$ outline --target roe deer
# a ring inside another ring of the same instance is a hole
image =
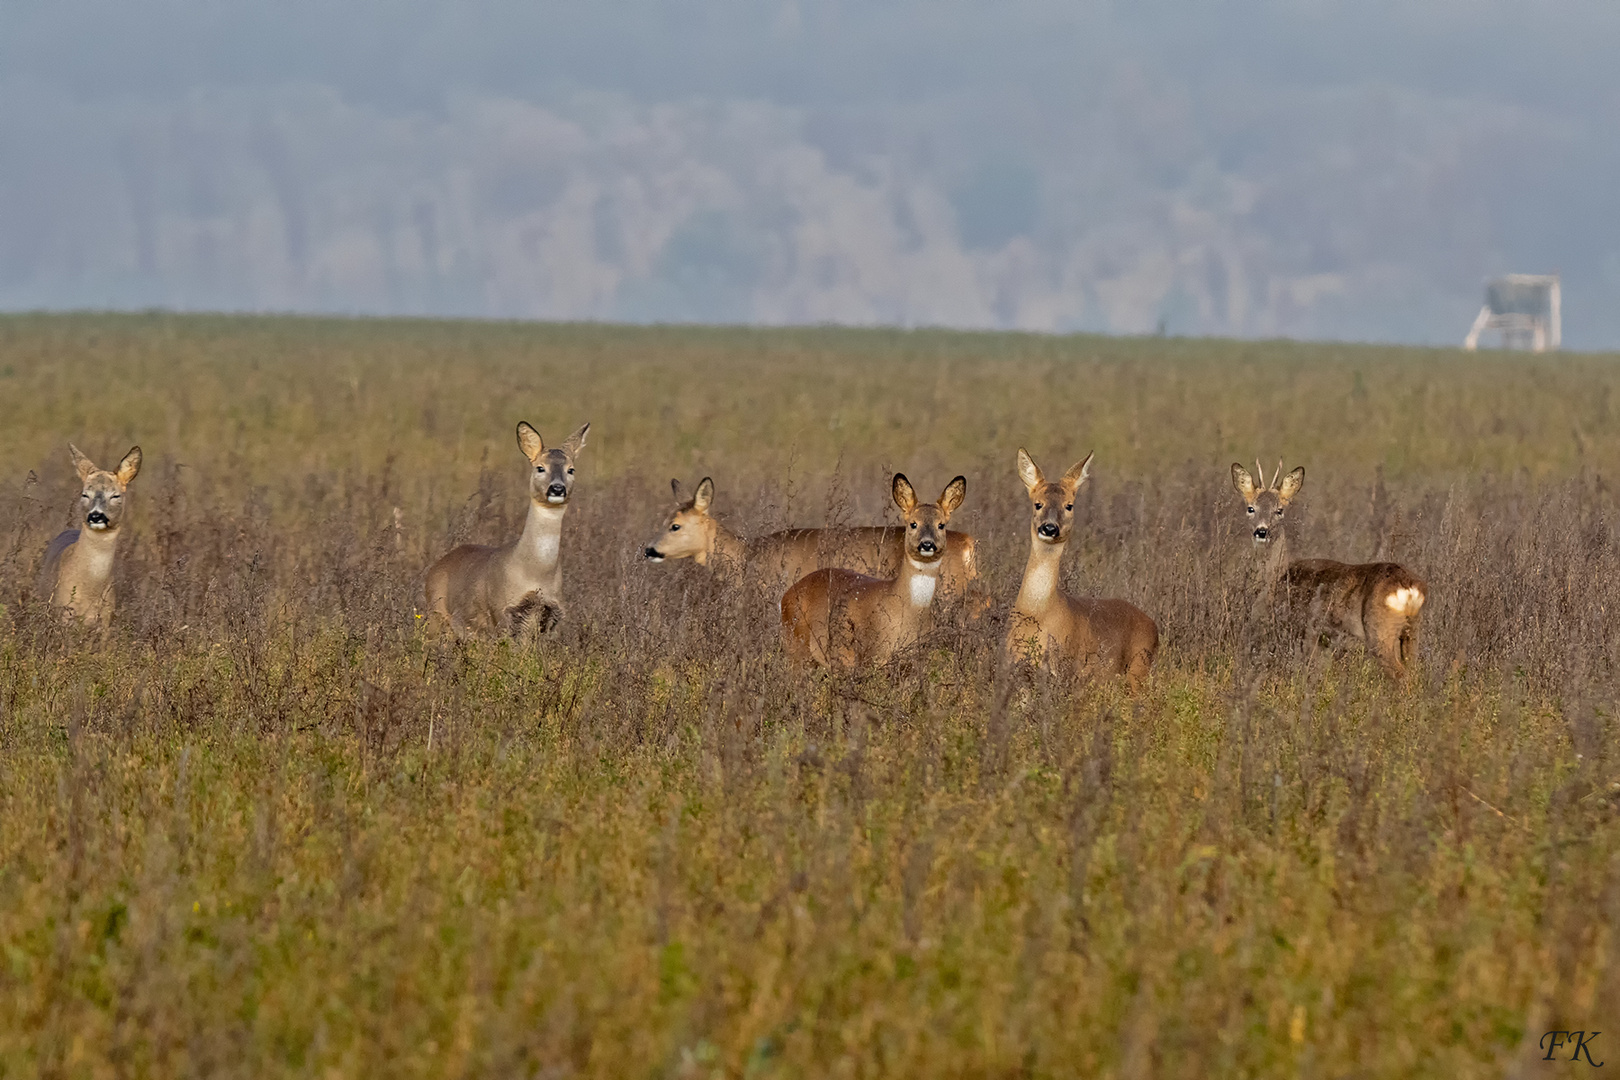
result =
[[[1265,482],[1263,467],[1257,462],[1258,479],[1236,462],[1231,467],[1233,485],[1243,500],[1255,550],[1269,552],[1262,565],[1262,587],[1282,591],[1291,614],[1305,629],[1341,634],[1360,640],[1391,678],[1402,679],[1416,654],[1418,620],[1427,595],[1427,583],[1393,561],[1353,565],[1325,559],[1289,561],[1283,527],[1286,507],[1303,486],[1304,468],[1298,467],[1283,477],[1281,461],[1269,484]]]
[[[1091,453],[1055,481],[1048,481],[1023,448],[1017,454],[1017,468],[1032,503],[1031,550],[1009,627],[1005,648],[1010,656],[1041,663],[1056,673],[1125,675],[1133,689],[1146,678],[1158,648],[1158,630],[1155,621],[1131,603],[1116,599],[1080,599],[1067,596],[1058,584],[1062,557],[1070,536],[1076,490],[1089,479]]]
[[[689,500],[684,498],[679,479],[670,481],[676,503],[656,537],[644,549],[644,558],[655,562],[688,558],[721,574],[750,573],[775,596],[816,569],[837,567],[889,578],[898,573],[905,557],[905,528],[884,526],[785,530],[744,541],[709,514],[715,493],[712,478],[704,477]],[[939,583],[945,591],[963,597],[978,575],[973,537],[951,530],[947,533]]]
[[[118,536],[125,512],[125,494],[140,468],[142,455],[139,445],[130,449],[113,472],[101,470],[73,445],[69,444],[71,458],[82,484],[78,505],[81,527],[61,532],[48,544],[38,584],[38,592],[47,597],[53,607],[92,626],[106,627],[114,610],[113,572]]]
[[[547,450],[538,432],[527,422],[517,424],[517,445],[533,466],[529,484],[530,503],[522,533],[515,541],[499,547],[465,544],[454,549],[434,563],[425,574],[425,593],[430,612],[444,621],[459,637],[470,631],[511,634],[532,622],[544,633],[562,616],[559,550],[561,529],[571,494],[577,454],[585,444],[589,422],[559,446]]]
[[[905,554],[895,578],[882,579],[839,568],[819,568],[794,584],[783,596],[780,602],[784,645],[790,658],[801,663],[826,665],[881,664],[932,629],[932,607],[949,544],[946,523],[965,498],[966,478],[957,475],[946,487],[936,504],[921,504],[905,475],[896,473],[892,483],[892,496],[905,518],[904,536]]]

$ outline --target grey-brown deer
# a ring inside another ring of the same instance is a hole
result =
[[[37,590],[57,610],[92,626],[106,627],[116,606],[113,582],[118,540],[126,514],[128,487],[138,473],[143,458],[139,445],[130,449],[113,472],[100,469],[71,443],[69,451],[82,486],[75,513],[80,527],[63,531],[48,544]]]
[[[1284,524],[1287,507],[1303,487],[1305,469],[1299,466],[1284,476],[1281,461],[1269,482],[1260,463],[1254,476],[1238,463],[1231,466],[1232,484],[1241,497],[1255,552],[1260,556],[1260,587],[1280,594],[1290,616],[1303,632],[1337,634],[1360,640],[1391,678],[1403,679],[1416,655],[1419,616],[1427,598],[1428,584],[1400,564],[1392,562],[1349,564],[1326,559],[1289,560]]]
[[[904,517],[905,554],[895,578],[877,578],[840,568],[821,568],[809,574],[787,590],[780,602],[784,647],[791,660],[807,665],[846,666],[886,663],[897,652],[917,642],[933,629],[932,610],[950,540],[945,525],[965,498],[966,480],[961,475],[951,480],[936,503],[922,504],[904,474],[896,474],[892,482],[892,497]]]
[[[455,548],[435,562],[425,574],[425,595],[430,612],[460,637],[470,633],[513,634],[531,626],[544,633],[553,627],[563,612],[560,540],[563,520],[572,496],[576,459],[585,442],[590,425],[585,424],[558,447],[546,448],[538,431],[525,421],[517,424],[517,443],[532,467],[529,476],[529,505],[523,531],[515,541],[498,547],[467,544]]]
[[[1147,677],[1159,646],[1158,629],[1153,619],[1126,600],[1069,597],[1059,585],[1061,561],[1073,528],[1075,495],[1090,476],[1091,453],[1056,480],[1048,480],[1025,449],[1019,449],[1016,464],[1031,503],[1030,554],[1009,624],[1006,647],[1010,657],[1039,664],[1058,674],[1123,675],[1134,689]]]
[[[899,573],[906,554],[905,528],[889,526],[789,529],[749,539],[740,538],[711,514],[716,489],[712,478],[704,477],[689,499],[685,497],[679,480],[670,481],[675,503],[658,532],[644,549],[644,558],[656,562],[688,558],[723,575],[749,577],[774,596],[812,572],[824,568],[844,568],[886,579]],[[974,539],[966,533],[947,531],[939,582],[942,592],[964,598],[978,575]]]

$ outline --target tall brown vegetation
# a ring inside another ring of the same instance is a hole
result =
[[[1490,1076],[1537,1067],[1544,1030],[1606,1027],[1620,998],[1620,764],[1614,722],[1620,571],[1610,468],[1620,444],[1609,402],[1620,373],[1608,358],[1501,359],[1412,350],[879,332],[662,330],[142,316],[0,319],[0,1071],[8,1075],[1243,1075]],[[668,511],[667,477],[712,474],[727,492],[727,524],[745,536],[793,525],[882,523],[894,465],[917,475],[966,475],[973,495],[951,522],[974,536],[992,611],[979,621],[940,611],[934,636],[879,671],[797,676],[781,654],[774,606],[691,563],[648,565],[641,548]],[[1228,462],[1261,448],[1309,464],[1313,482],[1288,508],[1294,554],[1399,561],[1427,579],[1421,657],[1404,686],[1391,685],[1360,649],[1323,649],[1254,614],[1249,539],[1233,511]],[[1071,594],[1128,597],[1157,621],[1163,645],[1139,694],[1007,668],[1000,648],[1029,547],[1029,502],[1007,463],[1016,446],[1097,448],[1092,479],[1079,490],[1066,573]],[[562,535],[566,616],[542,639],[453,642],[422,630],[422,571],[454,543],[510,540],[528,510],[511,424],[563,431],[589,413],[592,445]],[[54,618],[31,586],[47,539],[65,525],[77,488],[64,448],[69,438],[99,461],[138,440],[147,454],[117,564],[119,608],[106,638]],[[931,412],[926,440],[907,422],[921,386]],[[1007,389],[1037,378],[1052,391],[1033,405]]]

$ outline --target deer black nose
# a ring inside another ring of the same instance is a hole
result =
[[[87,523],[104,524],[108,522],[108,518],[106,514],[99,510],[92,510],[86,517]]]
[[[933,554],[936,550],[936,546],[933,541],[924,539],[918,545],[918,551],[924,554]]]
[[[1056,537],[1059,533],[1059,528],[1056,524],[1049,522],[1040,525],[1037,531],[1039,536],[1050,538]]]
[[[1254,537],[1258,540],[1266,540],[1268,537],[1268,529],[1264,526],[1255,528],[1254,533]]]
[[[644,549],[644,557],[648,559],[660,560],[664,557],[655,547],[649,546]]]
[[[552,483],[547,490],[548,497],[564,497],[567,493],[567,489],[565,485],[561,483]]]

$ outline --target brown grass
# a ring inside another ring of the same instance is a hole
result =
[[[820,330],[766,331],[168,317],[0,318],[0,1075],[777,1076],[1491,1076],[1578,1067],[1539,1062],[1546,1029],[1602,1029],[1620,1018],[1620,757],[1614,718],[1620,545],[1607,469],[1620,447],[1612,358],[1514,357],[1358,347]],[[1012,462],[1019,444],[1058,469],[1095,448],[1068,588],[1132,599],[1157,619],[1165,644],[1147,690],[1066,685],[1000,669],[998,626],[953,625],[930,647],[879,674],[799,679],[780,657],[773,610],[688,564],[649,566],[638,556],[666,508],[669,476],[716,477],[720,513],[746,533],[793,523],[882,520],[891,468],[932,489],[963,471],[969,498],[952,524],[974,533],[1001,616],[1027,554],[1027,507]],[[1418,673],[1394,688],[1357,649],[1322,651],[1252,624],[1249,563],[1226,466],[1261,454],[1308,467],[1290,527],[1296,555],[1400,559],[1430,582]],[[551,638],[455,645],[422,632],[420,571],[455,541],[509,539],[520,523],[523,469],[510,432],[520,418],[553,438],[593,421],[563,542],[568,618]],[[100,460],[143,445],[119,573],[120,613],[105,640],[54,622],[30,594],[40,553],[73,501],[67,439]]]

